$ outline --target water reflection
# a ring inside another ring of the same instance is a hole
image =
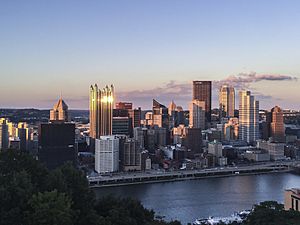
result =
[[[199,217],[207,217],[211,215],[220,216],[225,216],[237,211],[251,208],[253,204],[268,200],[273,200],[283,202],[283,193],[284,189],[294,187],[300,187],[300,176],[286,173],[269,174],[250,176],[240,176],[197,180],[161,183],[136,185],[119,187],[97,189],[96,194],[98,197],[109,194],[125,197],[131,197],[139,199],[147,208],[155,210],[158,214],[166,217],[166,219],[177,219],[181,221],[185,224]]]

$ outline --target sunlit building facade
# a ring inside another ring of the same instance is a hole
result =
[[[240,91],[239,94],[239,139],[248,143],[255,143],[255,141],[259,139],[259,102],[255,100],[254,96],[252,96],[250,91]]]
[[[69,120],[68,111],[68,107],[67,105],[62,98],[61,96],[60,98],[56,104],[54,106],[52,110],[50,110],[50,121],[53,122],[68,122]]]
[[[189,108],[189,127],[192,128],[198,128],[205,129],[205,102],[203,101],[198,100],[194,100],[190,103]]]
[[[220,88],[219,97],[219,101],[220,109],[224,116],[229,117],[234,117],[235,103],[235,92],[234,88],[226,85],[224,85]]]
[[[275,106],[271,111],[271,124],[270,129],[271,127],[270,134],[271,132],[272,141],[279,142],[285,142],[285,130],[284,125],[283,112],[281,108],[277,106]]]
[[[100,136],[112,135],[112,123],[113,115],[114,95],[114,88],[112,84],[109,88],[109,86],[107,86],[101,90],[98,87],[96,83],[95,85],[90,87],[90,137],[95,138],[100,138]]]

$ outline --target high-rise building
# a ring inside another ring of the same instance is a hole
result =
[[[124,135],[131,136],[133,135],[132,124],[131,118],[127,117],[113,117],[112,126],[112,134],[115,135]]]
[[[205,129],[205,102],[203,101],[198,100],[194,100],[190,103],[189,110],[189,127],[194,128],[201,128],[202,130]]]
[[[98,138],[102,136],[112,135],[112,123],[113,113],[114,93],[114,88],[112,84],[110,87],[107,86],[101,90],[98,87],[96,83],[95,85],[90,87],[90,137],[94,138],[94,139]]]
[[[28,149],[29,142],[30,136],[30,132],[29,134],[30,128],[29,130],[28,124],[24,123],[19,123],[18,126],[17,131],[17,135],[20,141],[20,150],[23,151],[27,151]]]
[[[133,109],[129,110],[129,116],[132,120],[132,126],[133,128],[138,127],[142,126],[141,125],[141,109],[140,107],[136,109]]]
[[[271,133],[272,141],[277,142],[285,142],[285,130],[284,125],[283,112],[281,108],[277,106],[275,106],[271,111],[271,127],[270,125],[271,131],[270,129]]]
[[[255,143],[255,141],[259,139],[259,102],[255,100],[254,96],[252,96],[250,91],[240,91],[239,94],[239,139],[246,142],[251,144]]]
[[[68,107],[67,105],[62,98],[61,96],[60,98],[56,104],[54,106],[52,110],[50,110],[50,121],[53,122],[57,121],[64,122],[68,122],[69,120],[68,111]]]
[[[126,171],[141,170],[141,149],[138,144],[138,142],[133,139],[127,139],[124,144],[123,160],[122,164],[123,166],[123,170]]]
[[[38,156],[39,160],[43,163],[50,169],[54,169],[62,165],[66,162],[69,161],[75,164],[77,155],[75,143],[75,123],[42,123],[39,127]]]
[[[169,119],[168,108],[165,106],[161,104],[157,101],[153,99],[153,110],[152,108],[153,114],[153,125],[157,125],[159,127],[163,127],[167,129],[169,129]]]
[[[0,121],[0,150],[7,150],[9,146],[9,137],[8,124],[7,126],[8,121],[4,118],[1,118]]]
[[[212,82],[210,81],[193,81],[193,100],[197,100],[204,101],[205,103],[206,121],[206,122],[210,123],[211,121],[211,111],[212,93]]]
[[[95,170],[99,173],[104,173],[115,172],[119,170],[119,138],[116,136],[100,136],[100,138],[95,140]]]
[[[234,117],[235,103],[235,92],[234,88],[226,85],[223,85],[220,89],[219,97],[220,111],[227,117]]]

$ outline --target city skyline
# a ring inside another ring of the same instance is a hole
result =
[[[100,1],[85,3],[78,1],[53,1],[49,2],[29,1],[2,2],[0,10],[0,46],[2,50],[0,54],[0,103],[1,107],[16,108],[32,107],[50,109],[61,91],[71,109],[88,109],[88,87],[90,83],[115,83],[117,101],[130,101],[145,109],[150,109],[152,97],[167,105],[173,100],[187,109],[191,94],[191,81],[196,80],[214,80],[213,107],[217,107],[218,97],[216,93],[221,83],[227,82],[238,90],[244,87],[252,92],[261,103],[261,108],[271,109],[275,104],[285,108],[300,109],[300,104],[296,97],[298,92],[300,69],[297,60],[300,54],[297,50],[300,46],[298,39],[299,33],[297,28],[300,17],[296,10],[300,5],[299,1],[289,0],[287,5],[284,1],[242,1],[233,0],[225,2],[211,1],[189,1],[188,4],[178,1],[134,1],[117,3]],[[13,93],[10,87],[14,87]]]

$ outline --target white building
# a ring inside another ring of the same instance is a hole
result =
[[[203,101],[198,100],[194,100],[190,103],[189,110],[189,124],[190,128],[201,128],[203,131],[205,128],[205,102]]]
[[[116,136],[100,136],[100,139],[96,139],[95,142],[95,170],[99,173],[104,173],[115,172],[119,170],[119,138]]]
[[[252,96],[250,91],[240,91],[239,94],[239,139],[243,141],[245,141],[249,143],[253,143],[257,140],[259,139],[259,102],[254,100],[254,96]]]
[[[222,151],[222,143],[215,141],[214,142],[210,142],[208,145],[208,153],[212,154],[217,158],[219,158],[223,156]]]

